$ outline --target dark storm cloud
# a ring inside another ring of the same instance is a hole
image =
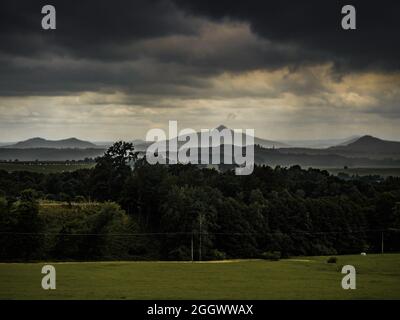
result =
[[[1,0],[0,5],[0,96],[34,95],[62,95],[84,91],[123,91],[128,93],[164,96],[196,96],[209,86],[208,80],[226,71],[236,73],[262,69],[273,70],[288,66],[292,71],[302,66],[323,63],[334,63],[336,71],[373,70],[379,69],[393,71],[399,70],[400,45],[397,40],[399,29],[397,16],[400,12],[399,5],[394,2],[383,1],[372,3],[353,1],[357,9],[357,31],[345,31],[340,28],[340,9],[344,2],[334,0],[320,1],[231,1],[149,0],[79,1]],[[41,29],[41,6],[51,4],[57,8],[57,30],[45,31]],[[291,85],[286,89],[300,95],[318,90],[318,83],[301,86]],[[250,26],[251,32],[245,29],[246,24]]]
[[[373,69],[380,69],[391,71],[400,69],[400,41],[398,41],[400,29],[400,2],[389,0],[376,1],[360,0],[344,1],[340,0],[274,1],[261,1],[253,0],[241,1],[221,0],[217,1],[209,0],[173,0],[181,7],[193,14],[217,20],[230,19],[248,22],[255,33],[269,40],[280,43],[288,43],[301,48],[306,52],[314,51],[314,62],[334,62],[336,69],[341,71]],[[355,5],[357,13],[357,30],[344,31],[341,27],[341,8],[347,4]],[[308,61],[308,56],[298,55],[298,64]]]
[[[154,76],[154,67],[160,64],[156,61],[151,64],[147,53],[135,49],[135,45],[141,41],[179,35],[195,35],[198,30],[199,19],[189,19],[168,0],[122,0],[109,1],[105,0],[72,2],[56,0],[49,1],[33,0],[5,0],[0,2],[0,94],[4,96],[11,95],[41,95],[66,94],[70,92],[108,90],[129,90],[142,87],[146,90],[156,87],[169,75],[167,82],[168,86],[186,81],[192,76],[183,76],[179,66],[173,70],[167,66],[160,66],[162,73]],[[41,6],[50,3],[56,7],[57,17],[57,30],[46,31],[41,28]]]
[[[189,96],[207,86],[206,80],[225,71],[239,72],[258,69],[262,67],[277,68],[290,64],[296,64],[300,51],[303,59],[313,60],[313,52],[302,52],[301,48],[278,45],[256,38],[246,27],[220,24],[210,25],[207,19],[200,19],[186,13],[168,0],[110,1],[84,1],[74,4],[63,1],[51,1],[57,11],[57,29],[53,31],[44,31],[41,27],[41,7],[46,2],[38,1],[5,1],[0,3],[0,95],[6,96],[25,95],[62,95],[83,91],[119,91],[144,94]]]
[[[94,1],[86,0],[75,2],[60,0],[45,1],[39,0],[3,0],[0,4],[0,27],[1,51],[4,53],[29,56],[54,51],[58,53],[73,54],[80,57],[101,58],[107,59],[120,58],[118,52],[120,47],[134,40],[164,36],[172,34],[190,34],[196,31],[195,23],[184,18],[183,14],[177,10],[169,0],[117,0],[113,1],[101,0]],[[55,6],[57,13],[57,31],[43,31],[41,27],[41,7],[49,3]]]
[[[36,60],[22,58],[9,60],[0,58],[0,94],[4,96],[31,95],[67,95],[75,92],[92,91],[107,92],[120,91],[159,95],[168,94],[180,95],[188,93],[182,91],[180,87],[189,84],[198,87],[203,87],[201,79],[192,77],[187,70],[179,66],[169,66],[146,60],[138,60],[131,63],[124,62],[120,63],[107,63],[89,60],[60,59],[54,58],[47,60]]]

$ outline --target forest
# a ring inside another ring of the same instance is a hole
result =
[[[369,176],[356,179],[341,179],[319,169],[303,169],[299,166],[285,167],[255,166],[253,174],[239,177],[231,170],[221,172],[192,165],[149,165],[145,159],[138,159],[131,143],[117,142],[97,159],[94,169],[82,169],[70,172],[48,174],[22,171],[0,171],[0,261],[32,261],[53,259],[58,261],[121,260],[208,260],[238,258],[256,258],[275,259],[303,255],[331,255],[367,252],[394,252],[400,250],[400,178],[390,177],[378,180]]]

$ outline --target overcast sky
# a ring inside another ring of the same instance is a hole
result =
[[[179,128],[212,128],[221,124],[238,129],[253,128],[258,137],[280,140],[340,138],[362,134],[370,134],[387,139],[400,140],[400,1],[287,1],[125,0],[69,1],[1,0],[0,5],[0,141],[15,141],[39,136],[51,139],[74,137],[96,141],[143,138],[150,128],[166,128],[169,120],[178,120]],[[357,9],[357,30],[341,30],[341,7],[351,2]],[[46,4],[55,5],[57,14],[57,30],[41,29],[41,7]]]

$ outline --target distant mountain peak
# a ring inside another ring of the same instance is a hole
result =
[[[21,141],[15,144],[7,146],[5,147],[10,148],[24,149],[33,148],[45,148],[66,149],[68,148],[73,149],[75,148],[78,149],[97,148],[98,146],[88,141],[80,140],[74,137],[61,140],[48,140],[40,137],[36,137],[23,141]]]
[[[361,145],[371,145],[384,143],[390,141],[386,141],[378,138],[371,135],[364,135],[350,143],[348,146]]]
[[[384,140],[370,135],[364,135],[350,143],[344,145],[332,147],[331,149],[341,150],[345,150],[353,152],[357,152],[377,154],[378,153],[383,154],[387,154],[400,153],[400,142]]]
[[[220,125],[216,128],[214,128],[218,131],[221,131],[225,129],[229,129],[224,125]]]
[[[366,135],[362,136],[354,142],[367,141],[383,141],[383,140],[378,138],[371,135]]]

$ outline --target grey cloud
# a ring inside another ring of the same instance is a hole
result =
[[[400,28],[400,21],[398,17],[400,10],[400,2],[391,0],[374,1],[354,0],[349,3],[356,8],[357,16],[357,30],[344,31],[340,24],[342,18],[341,9],[349,1],[339,0],[332,0],[322,1],[318,0],[298,1],[294,0],[274,1],[251,0],[245,1],[238,1],[222,0],[218,1],[208,0],[173,0],[181,7],[195,15],[205,17],[219,21],[230,19],[249,23],[255,33],[274,42],[291,44],[302,49],[306,52],[311,51],[315,53],[314,62],[334,62],[336,70],[340,72],[348,72],[352,70],[374,70],[381,69],[389,71],[400,70],[400,44],[397,40]],[[300,53],[298,57],[299,63],[308,59]]]
[[[118,90],[137,94],[176,95],[191,95],[208,86],[207,80],[224,72],[243,72],[260,69],[275,70],[286,66],[294,70],[306,65],[333,62],[338,71],[343,64],[357,65],[367,58],[372,66],[379,64],[369,50],[358,55],[358,47],[354,48],[356,58],[348,60],[346,55],[341,55],[341,46],[347,34],[333,30],[328,26],[333,22],[332,13],[323,19],[328,10],[320,7],[300,6],[296,3],[284,2],[286,6],[265,4],[256,1],[248,4],[240,1],[228,2],[188,1],[183,3],[165,0],[105,1],[81,1],[77,4],[56,0],[51,3],[57,8],[57,31],[43,31],[40,27],[42,1],[5,0],[0,3],[0,95],[57,95],[88,91]],[[287,89],[300,94],[319,89],[318,84],[309,80],[303,87],[288,85]],[[322,16],[318,21],[318,28],[313,28],[316,20],[312,16],[317,9]],[[327,6],[333,13],[336,9],[331,3]],[[389,63],[394,59],[389,58],[382,61]],[[364,33],[360,33],[360,38],[364,39]],[[216,19],[214,24],[208,19]]]

